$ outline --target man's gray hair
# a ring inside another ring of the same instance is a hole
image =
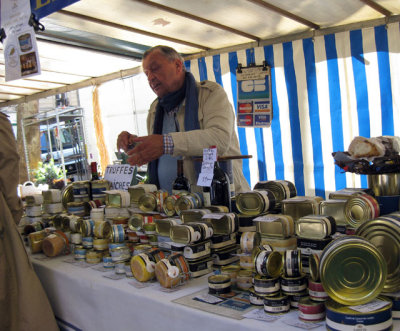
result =
[[[176,50],[171,47],[162,45],[157,45],[146,50],[143,55],[143,59],[144,59],[150,54],[155,51],[158,51],[162,53],[165,57],[171,61],[178,59],[183,63],[184,63],[184,59],[183,58]]]

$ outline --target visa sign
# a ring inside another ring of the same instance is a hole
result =
[[[30,0],[32,13],[35,14],[36,19],[40,20],[39,19],[49,15],[52,13],[57,11],[78,1],[80,0]]]

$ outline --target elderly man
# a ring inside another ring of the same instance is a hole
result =
[[[125,150],[129,156],[128,161],[131,165],[141,165],[149,163],[148,170],[149,182],[155,184],[160,188],[171,191],[172,182],[176,176],[176,160],[181,157],[184,161],[184,173],[195,191],[198,174],[195,169],[193,156],[202,156],[203,149],[215,145],[219,156],[234,155],[240,155],[238,140],[235,130],[235,114],[223,88],[216,83],[210,81],[196,82],[192,74],[186,71],[184,65],[182,57],[172,48],[165,46],[155,46],[144,53],[142,65],[150,86],[158,98],[152,103],[147,120],[148,136],[138,137],[125,131],[118,136],[117,148]],[[236,193],[250,189],[242,173],[242,160],[233,160],[233,174]]]

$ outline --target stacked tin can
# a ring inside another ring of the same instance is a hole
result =
[[[301,253],[301,260],[303,271],[309,274],[309,259],[311,255],[315,254],[319,256],[321,255],[324,248],[332,241],[332,237],[336,232],[336,224],[335,220],[332,216],[322,215],[309,215],[299,218],[295,224],[295,231],[297,238],[297,247]]]
[[[31,224],[37,222],[42,221],[42,211],[43,195],[41,194],[33,194],[35,195],[26,196],[25,199],[26,204],[25,213],[27,217],[27,221]]]
[[[61,214],[64,210],[64,208],[62,202],[62,194],[61,190],[55,189],[51,189],[46,191],[42,191],[43,199],[42,209],[43,211],[43,216],[53,216],[59,214]]]

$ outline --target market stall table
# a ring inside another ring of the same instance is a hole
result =
[[[137,288],[131,284],[137,284],[136,280],[127,278],[113,280],[102,276],[113,274],[113,271],[103,272],[93,269],[97,266],[89,267],[84,267],[65,262],[68,258],[71,262],[73,257],[63,256],[50,259],[41,254],[31,255],[31,260],[48,296],[57,318],[72,330],[98,331],[105,330],[147,330],[188,330],[192,331],[201,330],[222,330],[262,330],[266,328],[276,330],[300,330],[299,328],[286,324],[284,320],[290,318],[286,313],[273,322],[268,322],[245,318],[240,320],[234,319],[192,308],[172,301],[207,288],[207,275],[190,281],[178,290],[171,292],[164,292],[157,281],[143,288]],[[323,322],[314,330],[325,330],[325,323]],[[297,321],[297,312],[293,311],[291,320]]]

